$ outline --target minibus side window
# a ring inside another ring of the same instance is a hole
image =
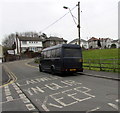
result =
[[[56,57],[60,57],[60,49],[56,49]]]
[[[51,55],[51,51],[49,49],[47,52],[47,56],[46,54],[47,58],[50,58]]]
[[[46,58],[46,51],[44,51],[43,54],[44,58]]]
[[[42,51],[41,54],[41,58],[44,58],[43,53]]]
[[[55,56],[55,50],[54,48],[51,52],[51,57],[54,58]]]

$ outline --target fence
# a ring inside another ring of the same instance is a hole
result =
[[[18,55],[12,55],[8,54],[4,56],[3,61],[4,62],[10,61],[19,60],[20,58],[20,56]]]
[[[11,61],[23,59],[32,58],[39,57],[40,55],[40,53],[36,52],[30,52],[26,53],[22,53],[21,55],[18,55],[6,54],[3,59],[3,62]]]
[[[87,69],[92,70],[107,71],[120,72],[120,59],[84,59],[83,63],[83,67]]]

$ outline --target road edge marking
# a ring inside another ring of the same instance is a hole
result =
[[[35,66],[29,64],[27,64],[31,61],[27,62],[26,61],[25,65],[33,68],[37,68],[38,70],[38,68],[39,67]]]
[[[2,88],[13,83],[17,81],[17,77],[14,75],[16,74],[14,74],[9,70],[7,66],[4,66],[4,68],[8,75],[9,79],[8,81],[10,82],[6,83],[5,84],[0,86],[0,88]]]

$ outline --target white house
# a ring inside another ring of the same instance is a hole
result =
[[[113,39],[107,38],[97,38],[93,37],[88,40],[88,44],[90,49],[94,49],[98,48],[98,40],[100,40],[101,47],[102,49],[107,48],[111,48],[112,42],[113,44]],[[114,41],[114,43],[115,43],[115,42]],[[116,45],[117,45],[117,44],[116,43]]]
[[[118,39],[119,40],[115,40],[108,38],[99,38],[91,37],[88,41],[81,39],[81,47],[84,47],[86,49],[95,49],[100,48],[98,46],[98,42],[100,39],[101,49],[110,48],[111,48],[113,44],[115,44],[113,45],[117,48],[120,48],[120,40]],[[74,39],[74,40],[68,43],[73,44],[78,44],[79,39],[78,41],[78,39]]]
[[[88,49],[88,41],[82,39],[80,40],[81,42],[80,43],[81,47],[85,47],[83,48]],[[72,40],[74,41],[69,42],[69,44],[77,44],[78,46],[79,42],[79,39],[78,38],[76,39]]]
[[[25,52],[28,48],[29,50],[30,51],[37,52],[41,51],[43,46],[42,45],[42,40],[40,38],[36,37],[21,37],[17,36],[16,39],[16,46],[15,53],[18,54]]]
[[[111,47],[113,44],[117,47],[115,48],[120,48],[120,40],[114,40],[111,42]]]
[[[109,38],[100,38],[101,47],[104,49],[105,48],[111,48],[111,43],[113,40]]]
[[[89,39],[88,42],[89,48],[91,49],[95,48],[93,49],[98,48],[98,44],[97,44],[99,39],[98,39],[94,37],[93,37]]]

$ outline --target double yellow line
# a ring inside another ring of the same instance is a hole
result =
[[[7,82],[3,85],[0,86],[0,88],[4,87],[17,81],[17,77],[9,70],[7,66],[4,66],[4,68],[7,73],[9,78]]]

